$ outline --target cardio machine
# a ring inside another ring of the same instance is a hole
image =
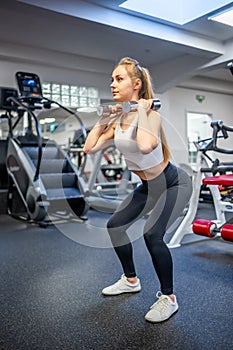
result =
[[[39,76],[33,73],[17,72],[16,76],[19,92],[19,97],[17,90],[11,89],[3,105],[5,108],[8,119],[9,128],[8,147],[6,161],[6,165],[9,179],[8,190],[8,213],[15,218],[39,224],[40,225],[46,225],[48,214],[64,213],[68,213],[83,220],[86,220],[85,214],[88,208],[84,196],[84,185],[77,169],[71,161],[67,153],[60,148],[57,143],[41,136],[40,126],[35,113],[36,109],[50,108],[53,103],[57,104],[60,108],[67,109],[58,103],[43,97]],[[16,135],[15,130],[26,118],[27,126],[21,134]],[[73,111],[69,110],[69,112],[75,115],[80,123],[85,136],[85,129],[81,120]],[[17,197],[20,201],[23,208],[23,213],[19,211],[19,206],[17,202]],[[11,113],[16,112],[16,117]]]
[[[213,159],[209,153],[213,151],[220,154],[231,155],[233,154],[233,149],[227,149],[219,147],[218,143],[220,139],[226,140],[229,136],[228,133],[233,131],[233,127],[227,126],[220,120],[214,120],[210,125],[213,130],[211,138],[202,140],[194,143],[197,149],[197,165],[193,180],[193,191],[190,200],[188,210],[183,220],[173,235],[168,244],[169,248],[175,248],[180,246],[185,235],[192,233],[201,234],[201,229],[204,236],[207,231],[210,230],[209,234],[213,236],[216,234],[218,229],[226,223],[226,212],[233,213],[233,203],[223,200],[222,200],[218,185],[221,181],[226,184],[232,184],[233,162],[221,162],[217,159]],[[194,220],[197,212],[199,201],[200,191],[202,184],[209,186],[210,192],[213,200],[216,219],[214,225],[209,223],[203,222],[197,222],[193,225]],[[229,236],[228,230],[232,228],[225,225],[225,237]]]

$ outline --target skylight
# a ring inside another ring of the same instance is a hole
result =
[[[209,17],[209,19],[222,23],[226,25],[233,26],[233,8],[230,9],[230,10],[219,13],[211,17]]]
[[[229,1],[217,0],[175,0],[177,1],[171,0],[128,0],[119,5],[119,6],[123,8],[137,12],[154,17],[177,24],[183,25],[200,17],[209,13],[217,10],[233,2]]]

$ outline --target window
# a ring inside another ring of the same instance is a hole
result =
[[[99,105],[99,96],[98,91],[95,87],[75,86],[67,84],[63,84],[48,82],[44,82],[42,85],[43,93],[44,97],[46,97],[67,107],[75,108],[82,107],[95,107]]]

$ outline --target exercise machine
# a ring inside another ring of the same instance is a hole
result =
[[[96,210],[109,213],[113,213],[128,194],[141,182],[139,178],[133,175],[123,163],[120,159],[118,163],[109,163],[109,155],[116,150],[114,145],[93,154],[87,155],[87,157],[91,158],[92,166],[92,170],[87,182],[88,192],[85,197],[89,206]],[[103,159],[105,160],[106,164],[103,164]],[[122,158],[120,154],[118,158]]]
[[[224,240],[228,241],[233,242],[233,216],[229,219],[225,221],[225,212],[229,212],[233,214],[233,174],[224,174],[216,176],[207,177],[202,180],[203,184],[208,186],[223,187],[225,188],[224,195],[219,196],[218,200],[215,200],[214,204],[217,209],[217,211],[223,214],[219,220],[206,220],[200,219],[193,222],[192,228],[194,233],[206,237],[213,238],[220,237]],[[227,65],[233,76],[233,63],[231,62]]]
[[[83,124],[80,118],[72,111],[62,106],[56,102],[43,97],[39,76],[33,73],[21,72],[17,72],[16,76],[19,92],[19,96],[17,96],[17,90],[13,89],[8,91],[2,104],[1,109],[5,109],[8,118],[9,130],[8,147],[6,161],[6,166],[9,178],[8,193],[8,213],[15,218],[35,223],[42,225],[46,225],[50,220],[47,220],[48,214],[64,213],[68,213],[83,220],[86,220],[85,214],[88,209],[84,196],[85,186],[79,173],[66,152],[59,147],[57,143],[51,140],[43,138],[40,131],[40,126],[34,110],[45,108],[50,108],[53,103],[75,115],[79,122],[83,131],[84,137],[87,135]],[[15,135],[16,127],[27,120],[27,126],[20,135]],[[18,198],[23,208],[23,213],[19,212]],[[13,116],[12,111],[16,112],[17,116]]]
[[[132,174],[127,167],[124,161],[122,154],[112,145],[93,154],[85,154],[82,149],[85,139],[81,136],[81,130],[76,130],[73,141],[69,146],[68,153],[75,162],[78,168],[80,175],[86,183],[85,199],[89,206],[89,207],[98,211],[109,213],[113,213],[124,198],[128,194],[137,186],[140,181],[140,179]]]
[[[0,214],[7,214],[7,201],[8,185],[9,183],[8,178],[8,174],[6,166],[6,161],[8,145],[9,128],[8,123],[8,114],[6,111],[12,110],[11,102],[7,101],[9,96],[13,96],[17,98],[18,96],[18,90],[6,87],[0,87],[0,112],[1,110],[0,117],[0,199],[1,203],[0,208]],[[10,112],[14,114],[14,111]]]
[[[210,126],[213,128],[212,137],[207,139],[201,140],[194,143],[197,148],[197,164],[195,173],[193,179],[193,190],[188,209],[186,214],[183,220],[174,233],[168,244],[169,248],[175,248],[180,246],[185,235],[193,233],[193,228],[192,224],[195,218],[198,208],[201,185],[202,185],[202,179],[204,184],[208,184],[213,200],[216,219],[220,226],[226,222],[225,211],[233,211],[233,205],[221,200],[221,195],[217,186],[209,185],[208,180],[205,179],[217,174],[226,176],[227,172],[233,172],[233,162],[220,162],[219,159],[213,159],[208,152],[214,151],[220,154],[231,155],[233,154],[233,149],[225,149],[218,146],[219,138],[224,140],[229,137],[228,133],[233,131],[233,127],[227,126],[220,120],[216,120],[211,122]]]
[[[229,186],[229,193],[223,196],[219,196],[218,200],[215,200],[214,204],[218,212],[222,214],[220,220],[212,220],[198,219],[193,222],[192,228],[194,233],[198,235],[211,238],[215,238],[220,237],[224,240],[228,241],[233,242],[233,174],[226,174],[222,175],[208,177],[203,179],[203,183],[210,186],[223,186],[227,189]],[[226,221],[225,216],[226,211],[232,213],[232,217]]]

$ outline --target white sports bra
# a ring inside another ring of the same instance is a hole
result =
[[[138,119],[138,113],[130,125],[126,130],[122,130],[121,126],[121,122],[122,116],[117,121],[114,135],[114,139],[115,145],[119,151],[123,154],[127,165],[130,170],[145,170],[153,167],[160,164],[164,160],[161,141],[159,137],[159,144],[154,150],[147,154],[142,154],[137,144],[136,138]]]

